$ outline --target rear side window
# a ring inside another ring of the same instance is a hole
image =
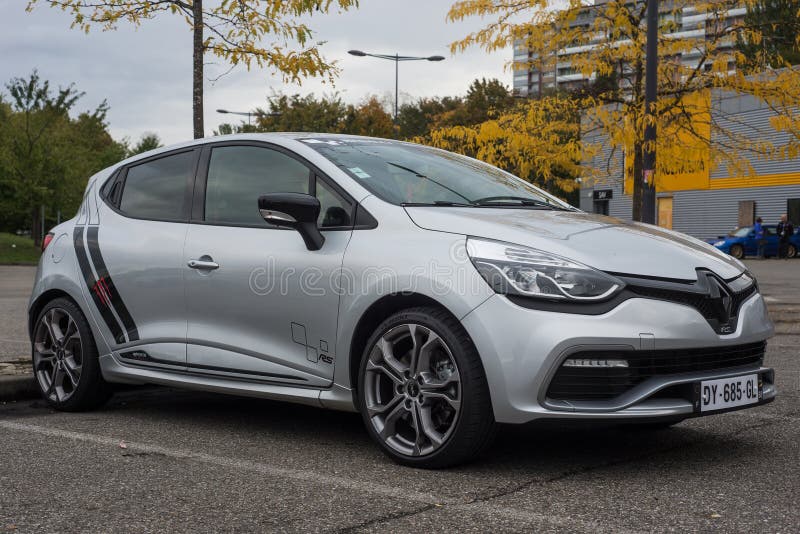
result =
[[[127,171],[119,207],[122,212],[136,218],[163,220],[186,220],[188,211],[187,196],[187,185],[193,172],[195,159],[194,152],[190,151],[168,156],[130,167]]]
[[[280,192],[309,193],[311,177],[310,171],[304,164],[281,152],[267,148],[250,146],[230,146],[214,148],[211,153],[208,171],[205,200],[205,220],[212,223],[235,224],[251,226],[267,226],[258,209],[258,199],[261,195]]]

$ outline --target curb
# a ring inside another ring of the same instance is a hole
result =
[[[31,399],[41,397],[32,374],[26,374],[24,375],[0,376],[0,401],[6,402],[9,401],[15,401]]]

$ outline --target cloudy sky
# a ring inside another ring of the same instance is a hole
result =
[[[4,82],[13,77],[26,76],[35,68],[56,86],[73,83],[86,94],[78,107],[88,110],[107,98],[111,108],[109,119],[112,133],[116,138],[128,137],[136,141],[144,132],[156,131],[167,144],[191,138],[191,32],[181,18],[165,14],[157,20],[145,21],[138,30],[124,24],[114,32],[93,31],[88,35],[69,28],[70,17],[41,3],[32,13],[25,13],[25,0],[2,0],[0,11],[0,79]],[[207,56],[205,108],[206,134],[210,134],[226,117],[213,111],[219,108],[246,111],[264,105],[272,90],[288,93],[328,93],[338,91],[346,102],[359,102],[367,95],[390,96],[394,85],[394,64],[388,61],[348,56],[347,50],[358,49],[370,52],[415,55],[444,55],[447,59],[442,63],[412,62],[399,65],[401,98],[463,94],[471,80],[480,77],[495,77],[511,85],[511,73],[504,68],[511,51],[489,55],[477,48],[454,56],[449,53],[449,43],[481,27],[481,19],[455,24],[444,21],[450,0],[361,0],[361,7],[353,12],[315,16],[310,22],[327,58],[339,60],[341,74],[333,87],[318,80],[307,80],[302,86],[285,84],[267,71],[238,69],[214,82],[208,81],[228,69],[212,56]]]

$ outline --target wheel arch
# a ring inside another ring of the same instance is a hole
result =
[[[43,292],[39,295],[30,304],[28,312],[28,330],[29,338],[33,339],[33,330],[36,320],[44,307],[50,302],[58,298],[66,298],[76,305],[87,318],[89,316],[76,298],[68,292],[59,288],[53,288]]]
[[[357,390],[358,376],[362,355],[369,338],[380,323],[393,314],[404,309],[423,306],[435,307],[445,311],[458,321],[458,319],[445,305],[433,298],[420,293],[410,292],[401,292],[383,296],[370,305],[361,315],[353,332],[350,344],[349,357],[349,373],[350,387],[354,396],[354,403]]]

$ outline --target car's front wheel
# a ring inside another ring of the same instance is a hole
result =
[[[111,395],[111,387],[102,377],[99,366],[97,349],[88,322],[78,307],[70,299],[58,298],[48,303],[40,313],[34,326],[32,347],[33,367],[37,383],[44,399],[56,409],[67,411],[80,411],[97,407],[106,402]]]
[[[730,255],[737,259],[743,259],[744,257],[744,250],[742,246],[737,244],[730,247]]]
[[[425,468],[442,468],[467,461],[475,457],[489,445],[494,434],[495,426],[486,378],[476,348],[459,322],[445,311],[435,308],[413,308],[396,313],[384,321],[369,339],[361,362],[358,385],[358,403],[369,434],[390,457],[402,464]]]
[[[795,245],[791,244],[789,244],[787,248],[787,257],[790,258],[795,258],[797,255],[797,249]]]

